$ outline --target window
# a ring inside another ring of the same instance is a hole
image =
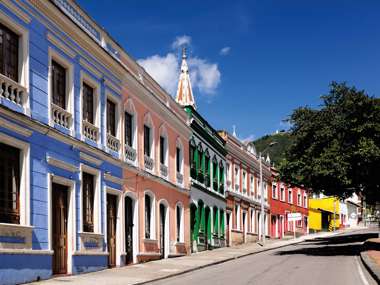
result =
[[[250,177],[250,190],[252,197],[254,194],[254,177],[252,174]]]
[[[218,165],[216,157],[214,157],[213,160],[213,188],[216,192],[218,189]]]
[[[115,137],[116,137],[116,107],[115,103],[108,99],[107,100],[107,112],[106,116],[107,122],[107,134],[109,134]]]
[[[235,176],[234,174],[235,178],[235,191],[239,191],[240,181],[239,167],[237,166],[235,166],[235,174],[234,172]]]
[[[129,147],[133,147],[133,115],[127,112],[125,112],[125,142]]]
[[[301,194],[299,193],[297,193],[297,205],[300,206],[301,206]]]
[[[151,153],[151,132],[150,134],[151,130],[150,127],[149,127],[146,125],[144,125],[144,155],[150,157]]]
[[[182,209],[178,204],[176,207],[176,232],[177,242],[181,242],[182,240]]]
[[[236,229],[239,230],[240,230],[240,207],[239,205],[235,205],[235,221]]]
[[[58,63],[56,61],[52,60],[52,93],[53,97],[52,99],[54,104],[62,108],[62,109],[66,109],[66,69]]]
[[[220,161],[219,166],[219,183],[220,191],[223,195],[224,193],[224,166],[222,162],[223,161]]]
[[[288,202],[291,203],[292,203],[292,189],[288,189]]]
[[[164,165],[166,164],[166,141],[164,137],[162,136],[160,136],[160,163]]]
[[[196,159],[197,157],[195,143],[194,139],[193,138],[190,142],[190,146],[189,150],[190,154],[190,173],[192,178],[195,179],[196,179]]]
[[[281,201],[285,201],[285,191],[283,187],[281,187],[280,190],[280,197]]]
[[[211,179],[210,175],[211,175],[210,158],[210,156],[208,150],[206,150],[205,155],[205,185],[206,187],[210,187],[210,183]]]
[[[243,193],[246,194],[247,188],[247,175],[245,171],[243,171]]]
[[[20,187],[20,150],[11,146],[0,143],[0,222],[3,223],[20,224],[20,207],[19,203]]]
[[[275,198],[276,200],[277,196],[277,187],[274,183],[272,186],[272,198]]]
[[[176,149],[176,170],[179,174],[180,173],[182,172],[181,167],[182,169],[182,157],[181,148],[177,146]]]
[[[94,124],[94,89],[85,83],[83,83],[83,120],[84,120],[92,124]]]
[[[151,198],[150,196],[146,194],[145,197],[145,238],[150,239],[151,237],[151,227],[152,203]]]
[[[95,185],[94,181],[95,181],[94,176],[85,172],[83,172],[82,177],[83,188],[82,189],[83,193],[82,194],[83,219],[83,231],[86,232],[94,232],[94,199]]]
[[[303,200],[303,207],[307,208],[307,197],[308,196],[304,195]]]
[[[18,75],[18,69],[19,61],[18,57],[19,51],[19,37],[13,32],[1,24],[0,25],[0,73],[1,73],[16,82],[19,82]]]

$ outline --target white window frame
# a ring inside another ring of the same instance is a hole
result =
[[[29,83],[29,31],[25,28],[16,22],[8,15],[1,11],[0,12],[0,23],[2,24],[19,36],[18,64],[18,82],[22,86],[27,89],[26,99],[23,106],[24,108],[24,112],[26,115],[30,115],[30,109],[29,94],[30,90]]]
[[[93,216],[94,222],[94,231],[93,233],[101,234],[101,201],[100,203],[101,197],[101,179],[100,181],[101,176],[100,171],[97,169],[81,163],[80,166],[80,176],[81,180],[80,195],[80,231],[83,232],[83,182],[82,176],[83,178],[83,172],[85,172],[94,176],[95,187],[94,192],[94,213],[93,211],[94,218]]]
[[[303,206],[304,208],[308,208],[308,200],[307,195],[305,192],[303,195]]]
[[[237,164],[235,164],[234,167],[234,181],[235,179],[234,183],[235,181],[234,185],[235,183],[234,187],[234,191],[236,191],[235,186],[235,185],[239,185],[239,189],[241,184],[240,181],[241,183],[240,179],[241,181],[240,176],[240,166]]]
[[[169,139],[167,130],[165,126],[166,125],[162,125],[159,130],[159,138],[162,137],[164,138],[164,165],[168,167],[169,167]],[[158,146],[159,148],[159,154],[161,153],[160,144],[160,142]],[[161,164],[161,161],[160,162]]]
[[[94,123],[93,125],[98,128],[99,131],[97,143],[99,144],[101,136],[101,126],[100,122],[101,112],[100,95],[101,97],[100,88],[100,83],[94,78],[86,72],[85,73],[82,69],[80,72],[80,112],[80,116],[81,120],[80,125],[80,130],[81,138],[83,141],[85,137],[83,134],[83,120],[84,122],[83,115],[83,82],[92,88],[93,88],[94,110]]]
[[[179,173],[183,175],[184,171],[184,154],[183,156],[184,151],[182,143],[180,139],[178,138],[177,137],[176,144],[176,148],[178,147],[180,150],[180,171]],[[177,171],[177,170],[175,167],[176,173]],[[177,150],[176,153],[175,155],[177,155]],[[176,165],[174,166],[176,167]],[[175,162],[176,164],[176,161]]]
[[[297,206],[302,206],[302,197],[301,192],[299,189],[297,192]]]
[[[148,113],[144,116],[143,127],[146,125],[150,128],[150,151],[151,149],[150,155],[149,157],[153,159],[155,162],[155,131],[153,121],[151,116],[150,113]],[[144,143],[144,127],[142,131],[143,139],[143,145]],[[155,169],[154,165],[153,167],[153,171]]]
[[[104,121],[105,121],[104,128],[104,133],[105,137],[104,139],[106,147],[109,152],[110,149],[108,148],[107,141],[107,100],[108,100],[112,101],[115,105],[115,110],[116,114],[115,123],[116,139],[118,139],[121,146],[121,129],[122,124],[121,119],[121,99],[110,91],[106,90],[105,102]],[[121,153],[120,149],[122,148],[120,146],[119,151],[119,153]]]
[[[286,201],[286,197],[285,188],[283,185],[280,185],[280,198],[279,196],[280,201],[286,202],[284,201]]]
[[[278,188],[276,183],[272,183],[272,197],[274,199],[278,199]],[[275,187],[275,191],[273,192],[273,187]],[[274,196],[273,193],[275,194]]]
[[[136,150],[137,153],[138,147],[137,141],[138,133],[138,128],[137,130],[138,122],[138,115],[132,99],[128,99],[124,106],[124,111],[123,116],[125,116],[125,112],[126,112],[132,115],[132,137],[133,135],[132,142],[132,148]],[[123,130],[123,138],[125,138],[125,133],[124,135],[125,127]],[[127,143],[125,142],[124,142],[125,144]],[[137,157],[136,160],[137,162]]]
[[[288,188],[287,191],[288,189],[287,193],[288,192],[288,203],[293,204],[293,192],[292,188]],[[290,192],[291,194],[290,196],[289,194]]]
[[[51,106],[53,102],[52,81],[52,61],[54,60],[65,68],[66,72],[66,111],[71,114],[72,118],[72,122],[69,130],[73,136],[73,134],[75,127],[74,97],[74,65],[67,58],[51,47],[49,47],[48,52],[49,73],[48,76],[48,103],[49,121],[49,125],[54,126],[54,121],[52,117]],[[63,51],[60,52],[64,53]]]
[[[144,193],[144,213],[143,211],[144,217],[144,225],[143,229],[144,229],[143,233],[143,238],[149,240],[156,240],[156,200],[155,196],[153,192],[149,190],[145,190]],[[151,201],[151,206],[150,225],[150,237],[148,238],[146,238],[145,233],[145,195],[147,195],[150,197]]]
[[[246,195],[248,194],[247,183],[247,177],[248,179],[247,171],[243,169],[242,175],[243,185],[243,189],[247,189],[246,190],[245,196]]]
[[[0,134],[0,142],[11,146],[16,148],[20,150],[20,180],[19,197],[20,219],[19,224],[8,224],[11,225],[17,225],[30,226],[30,145],[25,142],[1,133]]]
[[[235,216],[236,226],[236,230],[240,231],[241,227],[240,217],[241,215],[240,210],[240,206],[239,204],[235,204]],[[237,212],[236,210],[237,208]]]
[[[176,207],[176,239],[177,237],[177,212],[178,208],[179,208],[181,212],[180,215],[180,228],[179,243],[183,243],[185,242],[184,235],[184,207],[182,203],[181,202],[177,202]]]

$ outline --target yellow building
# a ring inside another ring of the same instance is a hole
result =
[[[340,211],[339,206],[339,199],[334,197],[323,197],[325,198],[309,199],[309,229],[313,231],[318,231],[325,230],[332,231],[334,228],[334,222],[337,230],[340,226],[340,222],[339,215]],[[334,212],[335,214],[335,220],[334,217]]]

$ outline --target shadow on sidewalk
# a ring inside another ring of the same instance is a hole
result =
[[[298,244],[299,249],[291,250],[286,250],[280,251],[275,253],[275,255],[290,255],[301,254],[311,256],[352,256],[359,255],[362,250],[362,242],[377,235],[377,233],[366,233],[362,234],[356,234],[339,236],[324,238],[319,238],[312,240],[308,240],[302,243]]]

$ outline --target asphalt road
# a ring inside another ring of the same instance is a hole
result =
[[[225,284],[232,285],[249,284],[292,285],[305,284],[312,285],[316,284],[329,285],[372,285],[376,283],[365,269],[361,263],[359,255],[362,242],[369,238],[375,236],[373,231],[366,230],[363,231],[340,235],[335,237],[312,240],[274,250],[269,251],[249,256],[199,270],[175,277],[151,283],[155,285],[187,284],[198,285],[212,285]]]

